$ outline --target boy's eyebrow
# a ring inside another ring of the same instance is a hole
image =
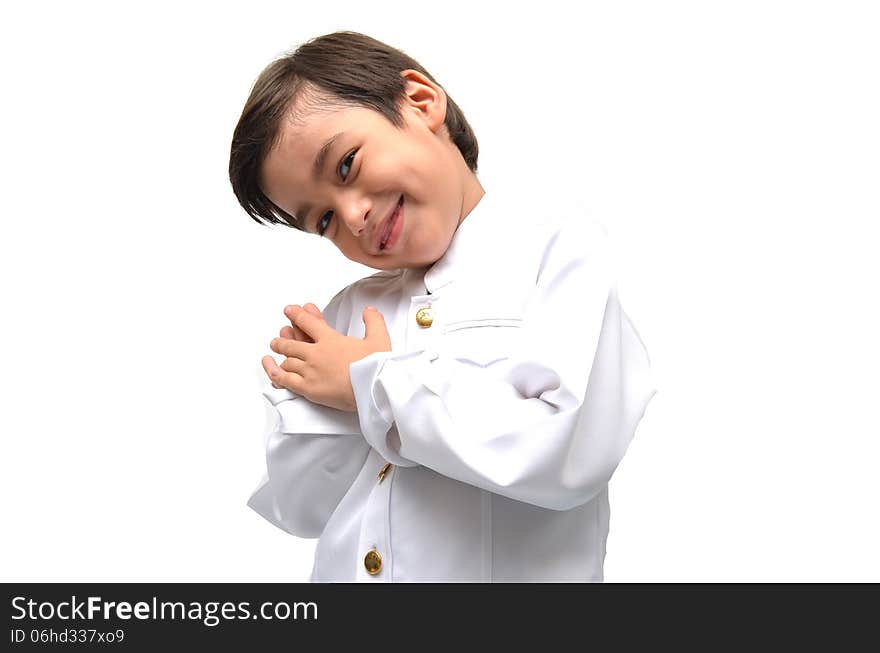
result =
[[[326,160],[331,150],[337,139],[345,134],[345,131],[341,131],[330,137],[322,146],[317,153],[313,166],[313,179],[317,182],[321,175],[326,164]],[[305,204],[297,209],[296,214],[300,219],[304,228],[307,228],[306,222],[306,218],[313,207],[309,204]]]
[[[313,169],[313,177],[316,182],[319,179],[325,165],[326,159],[335,142],[338,138],[347,132],[342,131],[329,138],[320,149],[315,158]]]

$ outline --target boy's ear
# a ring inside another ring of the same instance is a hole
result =
[[[420,118],[425,121],[431,131],[435,132],[444,125],[446,114],[446,95],[444,90],[422,73],[413,69],[402,70],[400,74],[406,81],[406,108],[416,111]]]

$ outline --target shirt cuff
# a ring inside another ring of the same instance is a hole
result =
[[[271,430],[295,434],[348,435],[357,435],[361,433],[357,417],[354,413],[343,411],[312,402],[304,397],[285,388],[275,388],[270,385],[262,390],[262,394],[276,411],[278,420]]]
[[[410,360],[417,365],[423,365],[438,357],[431,349],[404,353],[376,352],[350,364],[349,372],[357,407],[357,415],[364,438],[386,461],[401,467],[413,467],[419,464],[400,455],[402,443],[394,421],[392,405],[403,406],[407,405],[407,398],[419,389],[402,364]]]

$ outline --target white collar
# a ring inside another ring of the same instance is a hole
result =
[[[481,262],[485,264],[487,254],[491,255],[490,245],[493,241],[497,242],[501,232],[498,228],[497,221],[504,218],[498,209],[495,196],[488,192],[484,194],[456,229],[445,253],[425,271],[423,282],[428,292],[432,294],[453,281],[463,266]],[[411,274],[413,270],[406,270],[404,274]]]

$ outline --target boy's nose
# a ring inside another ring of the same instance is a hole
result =
[[[346,218],[345,221],[352,234],[359,240],[363,240],[365,246],[369,247],[370,243],[366,242],[370,237],[370,222],[373,218],[370,217],[371,213],[367,212],[368,213],[362,213],[351,218]]]
[[[371,211],[370,206],[365,206],[364,202],[355,200],[341,207],[343,213],[339,214],[341,218],[351,230],[355,236],[362,236],[367,229],[368,222]]]
[[[353,234],[358,237],[362,237],[366,233],[367,229],[368,219],[365,214],[364,216],[355,218],[347,222],[351,227]]]

